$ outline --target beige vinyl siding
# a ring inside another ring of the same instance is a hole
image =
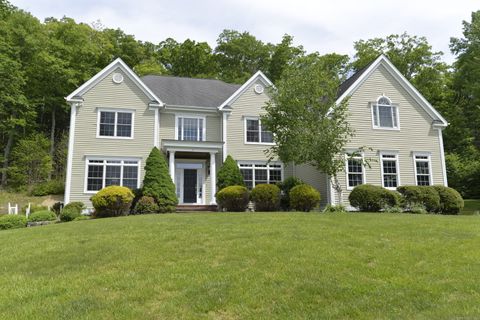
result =
[[[249,116],[257,117],[264,113],[264,107],[269,98],[265,91],[261,94],[254,93],[254,85],[259,84],[264,85],[258,80],[250,85],[231,106],[232,107],[232,111],[227,121],[227,152],[236,160],[255,160],[260,161],[267,160],[267,157],[264,152],[270,146],[259,144],[246,144],[245,142],[244,117]]]
[[[120,85],[112,82],[112,72],[108,75],[95,86],[83,95],[84,104],[78,108],[76,120],[72,165],[72,180],[70,201],[83,201],[88,207],[92,207],[89,199],[93,194],[84,194],[86,169],[85,161],[87,156],[104,157],[120,157],[139,158],[141,175],[139,178],[141,183],[143,177],[145,161],[153,146],[154,112],[148,109],[149,99],[127,75],[118,69],[113,72],[119,72],[123,74],[124,80]],[[134,139],[96,138],[98,108],[127,109],[135,111],[134,118]]]
[[[373,149],[365,151],[365,158],[370,161],[371,168],[366,167],[366,182],[370,184],[382,185],[381,176],[380,151],[398,151],[399,159],[400,185],[415,185],[415,171],[413,159],[413,152],[431,152],[432,179],[434,184],[443,184],[443,176],[440,152],[439,133],[432,126],[433,119],[426,112],[414,99],[393,77],[384,66],[379,66],[352,95],[349,101],[350,114],[349,120],[356,133],[351,142],[347,144],[347,149],[354,149],[360,147],[367,147]],[[372,112],[370,103],[374,101],[383,94],[389,98],[398,107],[400,131],[390,130],[372,129]],[[343,202],[347,204],[349,191],[346,190],[346,173],[342,172],[339,177],[344,191]]]

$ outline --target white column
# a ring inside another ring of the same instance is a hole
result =
[[[175,181],[175,151],[169,151],[169,169],[171,178],[174,183]]]
[[[227,153],[227,122],[228,116],[226,112],[224,112],[223,115],[223,120],[222,124],[223,124],[222,130],[223,140],[223,149],[222,147],[223,155],[223,160],[224,162],[228,154]]]
[[[214,205],[216,204],[215,193],[216,195],[216,153],[212,152],[210,154],[210,168],[211,188],[211,204]]]
[[[155,117],[154,118],[154,146],[158,148],[159,148],[159,110],[160,109],[156,108],[154,110]]]

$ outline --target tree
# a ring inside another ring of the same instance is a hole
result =
[[[221,190],[229,186],[245,186],[243,177],[237,164],[233,158],[229,154],[224,162],[222,166],[219,170],[217,176],[217,190]]]
[[[287,34],[286,33],[283,37],[281,42],[274,47],[270,63],[266,72],[270,80],[274,83],[281,78],[281,76],[285,68],[290,64],[297,58],[303,56],[305,52],[302,46],[295,47],[292,45],[293,41],[293,37]]]
[[[335,187],[341,199],[341,188],[336,175],[344,169],[343,149],[354,133],[347,120],[348,112],[347,99],[336,106],[337,91],[340,79],[336,69],[329,66],[330,57],[311,55],[299,59],[284,71],[282,77],[277,84],[277,90],[271,90],[271,99],[265,107],[266,115],[262,117],[262,124],[272,131],[276,145],[269,150],[270,157],[278,156],[284,163],[310,164],[331,177]]]
[[[175,212],[178,201],[176,194],[176,188],[169,174],[167,163],[163,154],[159,150],[158,148],[154,147],[146,161],[142,192],[143,196],[149,196],[154,198],[160,209],[160,212]]]

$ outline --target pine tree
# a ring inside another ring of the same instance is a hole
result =
[[[237,164],[233,158],[229,154],[218,172],[217,183],[217,190],[219,191],[226,187],[231,186],[245,186],[244,182],[243,177]]]
[[[166,160],[163,154],[159,150],[158,148],[154,147],[146,161],[142,192],[143,196],[149,196],[154,198],[158,205],[161,213],[170,212],[175,212],[178,202],[175,186],[170,176]]]

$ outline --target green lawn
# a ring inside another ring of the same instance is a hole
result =
[[[0,289],[0,319],[293,319],[341,318],[360,319],[414,318],[425,319],[480,318],[480,217],[396,214],[328,214],[274,213],[204,214],[187,214],[151,215],[82,221],[0,232],[0,269],[2,273]]]

